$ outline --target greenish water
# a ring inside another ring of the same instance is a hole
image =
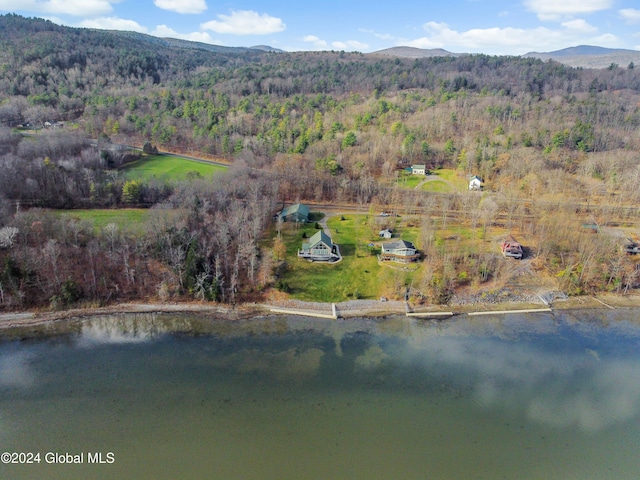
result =
[[[196,317],[163,315],[110,316],[61,324],[34,332],[6,332],[0,344],[0,452],[40,452],[40,464],[0,464],[1,479],[538,479],[557,480],[637,479],[640,468],[640,332],[635,309],[612,312],[576,312],[565,315],[513,316],[477,319],[458,317],[443,323],[398,319],[321,320],[283,317],[233,322]],[[49,453],[81,455],[81,464],[54,464]],[[88,456],[102,453],[104,464],[90,463]]]

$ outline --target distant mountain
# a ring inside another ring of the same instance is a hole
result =
[[[632,63],[640,66],[640,51],[625,49],[613,49],[595,46],[581,45],[550,52],[529,52],[521,57],[526,58],[537,58],[544,61],[553,60],[572,67],[593,68],[598,69],[607,68],[614,64],[624,68]],[[468,53],[455,53],[442,49],[423,49],[405,46],[400,46],[369,53],[368,56],[388,56],[404,58],[454,57],[459,57],[469,55]]]
[[[252,50],[259,50],[267,52],[281,53],[285,53],[285,51],[280,49],[265,45],[258,45],[256,46],[248,47]]]
[[[623,53],[634,52],[633,50],[617,49],[612,49],[603,47],[586,45],[580,45],[578,46],[570,47],[555,51],[546,53],[542,53],[532,52],[525,55],[526,56],[541,55],[548,55],[552,57],[584,56],[593,56],[606,55],[614,53]]]
[[[538,58],[542,60],[554,60],[569,66],[575,67],[592,68],[606,68],[614,64],[625,67],[632,63],[640,65],[640,51],[625,49],[613,49],[595,46],[581,45],[550,52],[530,52],[524,55],[525,58]]]
[[[164,47],[171,47],[196,50],[203,50],[211,52],[228,54],[242,53],[253,51],[274,52],[281,52],[283,51],[272,47],[263,45],[252,47],[231,47],[173,38],[161,38],[137,32],[112,30],[109,32],[118,36],[131,38],[144,43],[158,45]]]
[[[390,56],[408,58],[417,58],[440,57],[458,57],[466,54],[453,53],[443,49],[423,49],[405,46],[401,46],[397,47],[394,47],[366,54],[370,56],[376,56],[380,55],[385,56]]]

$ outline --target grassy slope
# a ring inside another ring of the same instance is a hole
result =
[[[179,157],[157,155],[155,156],[145,156],[139,160],[126,165],[123,169],[127,178],[147,181],[152,179],[165,180],[185,180],[191,172],[196,172],[204,177],[211,176],[227,170],[226,167],[191,160]]]
[[[302,233],[306,231],[307,239],[317,231],[312,224],[296,229],[287,225],[283,230],[282,235],[287,247],[287,263],[288,267],[281,280],[288,283],[292,289],[291,294],[294,298],[311,301],[338,302],[356,298],[376,299],[382,296],[393,297],[397,285],[403,285],[408,282],[416,269],[415,264],[407,269],[402,266],[379,265],[375,254],[372,254],[368,244],[373,242],[377,248],[373,248],[374,253],[379,252],[380,239],[377,235],[382,226],[377,224],[364,215],[345,215],[342,221],[339,216],[331,217],[327,222],[331,232],[333,241],[339,245],[344,259],[340,264],[329,264],[313,263],[297,258],[297,252],[303,240]],[[415,228],[403,227],[402,238],[414,242],[417,232]]]
[[[437,179],[431,180],[422,185],[420,189],[424,191],[440,193],[452,193],[464,191],[469,187],[464,173],[459,170],[447,169],[439,169],[431,173],[439,177],[443,180],[441,181]],[[397,182],[402,188],[413,189],[417,187],[420,182],[424,181],[425,177],[421,175],[415,175],[405,172],[401,172]]]

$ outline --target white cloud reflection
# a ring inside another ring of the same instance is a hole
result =
[[[629,421],[640,414],[640,358],[605,358],[596,351],[587,349],[581,352],[554,352],[528,344],[505,342],[490,338],[441,336],[425,338],[422,342],[414,340],[410,361],[414,362],[418,357],[427,369],[436,365],[440,374],[452,373],[452,382],[460,381],[478,404],[488,409],[520,410],[532,421],[556,427],[576,427],[584,431],[598,431],[618,422]],[[456,372],[467,372],[457,381]]]
[[[0,356],[0,387],[26,388],[32,386],[35,382],[35,375],[29,365],[30,355],[26,352],[10,352]]]

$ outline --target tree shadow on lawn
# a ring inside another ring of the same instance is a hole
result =
[[[340,250],[341,254],[343,257],[348,256],[354,256],[356,251],[355,244],[349,244],[339,243]]]

